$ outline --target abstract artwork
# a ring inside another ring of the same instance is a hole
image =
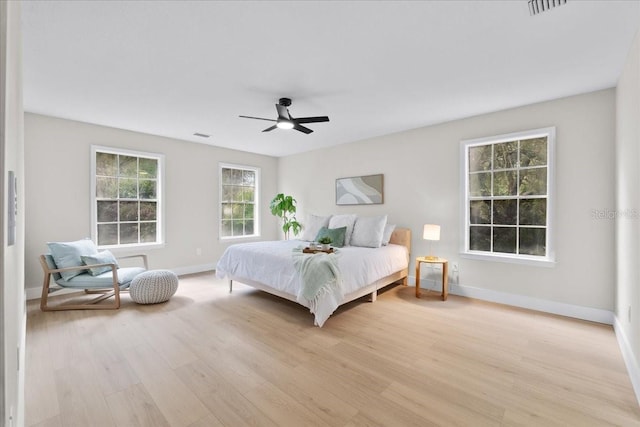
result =
[[[372,175],[355,177],[341,178],[336,179],[336,205],[343,205],[383,204],[383,174]]]

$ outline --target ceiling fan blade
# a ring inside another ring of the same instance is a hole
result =
[[[249,116],[240,115],[239,117],[243,118],[254,119],[269,121],[275,122],[277,120],[271,119],[257,117]]]
[[[277,128],[277,125],[274,125],[268,128],[263,130],[262,132],[268,132],[273,130]]]
[[[282,105],[276,104],[276,108],[278,113],[278,117],[281,119],[290,120],[291,118],[288,111],[287,107]]]
[[[328,122],[329,120],[328,116],[318,116],[316,117],[306,117],[298,118],[294,119],[295,122],[300,123],[307,123],[324,122]]]
[[[299,124],[294,122],[294,129],[304,133],[307,134],[309,134],[313,132],[314,131],[310,129]]]

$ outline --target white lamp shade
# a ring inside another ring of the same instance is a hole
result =
[[[439,225],[431,224],[426,224],[424,225],[423,234],[423,239],[428,240],[432,240],[436,241],[440,240],[440,227]]]

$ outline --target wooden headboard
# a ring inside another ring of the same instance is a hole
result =
[[[410,254],[411,252],[411,230],[407,228],[395,228],[392,234],[390,239],[390,243],[401,245],[405,246]]]

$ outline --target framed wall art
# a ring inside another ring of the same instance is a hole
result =
[[[383,204],[383,173],[374,175],[342,178],[336,179],[336,205],[355,205],[378,204]]]

